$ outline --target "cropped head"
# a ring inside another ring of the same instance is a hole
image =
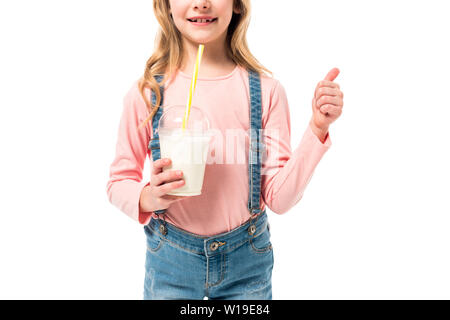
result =
[[[161,100],[159,85],[162,86],[175,75],[177,70],[182,66],[184,54],[183,45],[186,41],[196,44],[205,44],[205,53],[209,44],[223,41],[225,54],[235,63],[247,69],[261,73],[266,72],[272,75],[270,71],[260,64],[256,58],[252,55],[248,47],[246,36],[250,20],[250,0],[153,0],[153,10],[159,25],[155,40],[154,51],[148,60],[142,77],[139,82],[139,88],[150,114],[144,122],[140,125],[139,129],[146,125],[157,111]],[[144,93],[145,88],[149,88],[156,94],[156,105],[152,105],[149,98]],[[208,26],[198,27],[193,21],[197,19],[205,19],[212,20]],[[160,84],[154,79],[154,75],[162,75],[163,79]]]
[[[229,26],[233,17],[237,17],[240,13],[239,3],[231,0],[219,0],[211,1],[203,0],[189,1],[169,0],[169,7],[170,16],[176,28],[186,40],[198,44],[206,44],[218,41],[225,43],[231,42],[226,40]],[[204,21],[206,25],[200,25]]]

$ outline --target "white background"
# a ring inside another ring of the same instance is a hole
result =
[[[345,94],[343,115],[329,128],[332,145],[319,164],[302,200],[284,216],[268,211],[274,248],[273,299],[450,299],[450,207],[448,197],[450,175],[449,136],[448,132],[450,71],[448,37],[450,26],[446,1],[332,1],[252,0],[253,9],[248,41],[253,53],[286,88],[290,104],[293,148],[298,145],[311,116],[311,100],[316,84],[335,66],[342,71],[336,80]],[[157,27],[151,0],[143,1],[1,1],[0,8],[1,49],[0,54],[1,205],[0,213],[0,299],[142,299],[145,251],[145,237],[142,227],[110,204],[106,195],[109,166],[113,159],[123,98],[133,82],[140,76],[152,51]],[[144,179],[150,178],[148,159]]]

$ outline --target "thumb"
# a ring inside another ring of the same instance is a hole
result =
[[[333,81],[335,80],[338,75],[339,75],[340,71],[338,68],[332,68],[334,69],[330,70],[324,79],[324,80]]]

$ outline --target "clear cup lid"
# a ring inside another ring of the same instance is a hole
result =
[[[182,132],[183,118],[184,120],[186,107],[185,105],[171,105],[163,108],[163,113],[159,121],[159,126],[158,130],[159,134],[164,133],[162,134],[168,133],[172,134],[175,132]],[[210,135],[211,133],[210,128],[210,124],[209,120],[204,112],[199,108],[195,106],[191,106],[189,115],[188,120],[185,127],[184,134],[199,136]]]

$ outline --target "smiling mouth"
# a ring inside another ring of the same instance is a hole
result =
[[[186,19],[190,22],[197,24],[205,24],[205,25],[216,21],[217,19],[218,18],[214,18],[209,20],[207,19]]]

